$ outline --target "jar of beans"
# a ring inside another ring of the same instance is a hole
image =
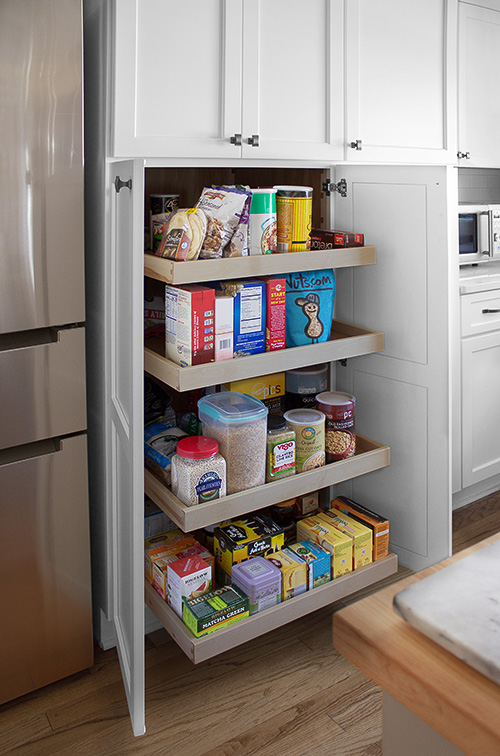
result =
[[[184,437],[178,442],[176,452],[171,461],[171,483],[172,493],[188,506],[192,506],[217,499],[226,495],[226,461],[219,452],[218,442],[212,438],[204,436]]]
[[[325,450],[327,463],[346,458],[355,455],[355,397],[349,394],[341,392],[321,392],[316,397],[316,406],[325,416]]]

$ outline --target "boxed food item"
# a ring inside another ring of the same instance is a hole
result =
[[[165,543],[155,548],[149,549],[145,554],[145,559],[144,563],[145,567],[145,578],[154,585],[154,564],[160,560],[172,555],[176,558],[178,558],[178,552],[193,545],[195,539],[189,536],[185,536],[184,538],[175,540],[171,543]]]
[[[215,293],[213,288],[196,284],[190,284],[182,286],[165,285],[166,346],[166,357],[181,366],[189,366],[206,363],[214,360],[215,304]]]
[[[239,281],[221,281],[216,286],[218,291],[224,295],[233,298],[234,312],[234,356],[260,353],[265,351],[266,317],[266,284],[261,280],[246,279]]]
[[[158,554],[159,550],[172,547],[177,542],[190,538],[193,540],[192,536],[189,536],[179,529],[176,529],[169,531],[145,538],[144,556],[145,576],[151,583],[152,559],[154,552]]]
[[[212,571],[210,565],[198,555],[194,555],[173,561],[167,565],[167,602],[181,619],[183,614],[183,600],[195,598],[206,593],[211,589],[212,581]]]
[[[224,389],[230,391],[236,391],[243,394],[247,394],[263,402],[271,414],[281,414],[283,407],[282,403],[284,394],[284,372],[279,372],[253,378],[233,381],[223,384]]]
[[[286,548],[279,551],[266,555],[266,557],[269,561],[280,570],[282,578],[281,585],[282,595],[282,600],[284,601],[306,592],[307,588],[307,565],[298,555]]]
[[[297,522],[297,541],[304,541],[310,540],[330,553],[331,557],[331,578],[334,579],[339,577],[352,571],[352,542],[351,538],[335,528],[328,520],[323,520],[318,516],[314,515],[303,519]]]
[[[286,348],[286,335],[285,331],[286,313],[286,280],[284,277],[272,276],[266,276],[262,278],[266,285],[266,351],[272,351]]]
[[[386,518],[371,511],[365,507],[344,496],[341,496],[331,501],[331,509],[338,510],[344,514],[348,515],[372,530],[373,538],[373,561],[381,559],[388,555],[389,551],[389,522]]]
[[[196,637],[201,637],[249,616],[249,599],[237,586],[224,586],[207,592],[199,597],[185,599],[183,603],[183,622]]]
[[[228,524],[217,527],[214,532],[214,542],[216,566],[216,581],[221,584],[229,583],[231,578],[231,572],[233,565],[242,562],[255,556],[263,556],[279,550],[284,546],[284,533],[282,528],[265,515],[260,514],[236,520]]]
[[[358,247],[364,245],[364,234],[323,229],[312,229],[310,233],[311,245],[311,249],[331,249],[339,247]]]
[[[193,544],[183,549],[177,554],[178,558],[183,558],[197,554],[199,556],[207,562],[211,566],[213,575],[215,571],[215,558],[213,554],[203,545],[196,541]]]
[[[214,352],[215,361],[229,359],[233,358],[234,340],[234,305],[233,298],[224,296],[220,293],[216,293],[215,298],[215,329]]]
[[[144,336],[146,339],[154,336],[164,338],[165,334],[165,300],[162,294],[145,293],[144,298]]]
[[[144,507],[144,535],[145,539],[156,535],[174,530],[177,528],[176,524],[152,501],[146,497]]]
[[[155,589],[164,600],[167,601],[168,595],[168,587],[167,568],[169,564],[178,560],[178,555],[167,549],[158,549],[158,553],[153,556],[151,563],[151,583]]]
[[[288,549],[298,555],[307,564],[307,582],[308,590],[311,590],[331,580],[331,560],[330,553],[316,544],[309,540],[297,543],[290,544]]]
[[[281,573],[277,566],[271,563],[264,557],[258,556],[232,566],[231,575],[231,583],[241,589],[249,597],[249,613],[253,614],[275,605],[281,602],[282,580]]]
[[[319,508],[319,491],[314,491],[295,498],[294,511],[296,517],[301,518],[316,513]]]
[[[153,422],[146,425],[144,429],[144,445],[145,465],[158,477],[170,486],[171,476],[171,460],[176,451],[178,440],[188,434],[173,424],[168,423],[161,421]]]
[[[337,529],[352,539],[353,549],[353,569],[357,569],[372,562],[373,541],[372,532],[369,528],[347,515],[336,510],[328,510],[325,512],[321,512],[317,517],[324,518],[327,522],[330,517],[330,520]]]

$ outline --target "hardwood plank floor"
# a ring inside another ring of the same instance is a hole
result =
[[[341,606],[409,573],[402,567],[397,574],[371,587],[199,665],[193,665],[163,629],[149,635],[146,640],[146,736],[133,738],[116,651],[103,652],[97,648],[93,668],[0,706],[0,753],[21,756],[161,756],[333,756],[381,756],[381,690],[336,652],[332,644],[332,616]],[[456,511],[453,517],[453,552],[458,551],[500,530],[500,492]]]

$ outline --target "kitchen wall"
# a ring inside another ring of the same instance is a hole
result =
[[[496,169],[464,168],[458,168],[458,195],[460,203],[500,203],[500,170]]]

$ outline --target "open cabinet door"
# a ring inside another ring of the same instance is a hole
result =
[[[348,360],[346,366],[338,365],[336,372],[337,388],[352,393],[356,398],[356,432],[391,446],[391,465],[386,468],[337,487],[336,493],[343,493],[389,518],[391,550],[397,553],[403,565],[417,571],[451,554],[451,462],[449,340],[450,281],[454,280],[448,250],[451,198],[457,181],[451,169],[445,167],[377,166],[341,166],[335,179],[347,179],[347,198],[335,198],[335,228],[365,233],[365,243],[377,246],[377,265],[337,271],[336,318],[385,332],[385,349],[380,353]]]
[[[143,242],[144,213],[143,163],[139,160],[114,163],[110,168],[108,187],[111,213],[109,255],[106,268],[108,300],[106,308],[107,355],[106,382],[106,431],[108,464],[107,497],[111,520],[109,524],[112,535],[112,617],[116,632],[118,651],[134,734],[141,735],[145,732],[144,675],[144,618],[143,543],[144,490],[143,439]]]

